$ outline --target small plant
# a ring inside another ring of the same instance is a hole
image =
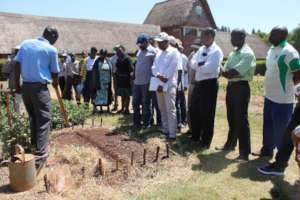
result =
[[[90,117],[92,113],[85,105],[78,105],[73,103],[69,101],[64,101],[64,105],[70,121],[73,125],[78,125],[84,123],[88,117]],[[64,126],[64,120],[61,114],[59,104],[57,101],[53,101],[52,104],[52,129],[56,129],[63,128]]]

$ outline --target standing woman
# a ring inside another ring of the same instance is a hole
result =
[[[133,71],[133,69],[131,61],[129,57],[125,52],[125,48],[121,45],[116,48],[116,53],[118,57],[116,65],[116,73],[117,87],[118,85],[117,91],[117,95],[122,97],[121,98],[122,104],[122,108],[118,113],[130,114],[129,110],[130,100],[130,96],[132,96],[132,92],[131,75]]]
[[[107,106],[107,111],[110,112],[110,110],[109,106],[111,105],[112,101],[112,65],[108,58],[107,57],[107,51],[106,49],[102,49],[101,48],[99,57],[95,62],[93,69],[93,84],[95,87],[95,95],[94,106],[100,106],[100,111],[102,111],[102,106]]]

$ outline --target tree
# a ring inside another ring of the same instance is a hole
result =
[[[256,33],[255,29],[253,27],[252,32],[252,34],[255,35]]]
[[[289,36],[289,40],[292,45],[293,43],[293,45],[298,51],[299,53],[300,51],[300,24],[296,29],[295,28]]]

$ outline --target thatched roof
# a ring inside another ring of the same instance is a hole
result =
[[[41,35],[45,27],[48,25],[54,26],[58,29],[60,37],[55,46],[60,50],[66,50],[74,53],[78,53],[89,50],[92,45],[98,48],[106,48],[111,52],[115,44],[123,44],[129,53],[135,52],[137,48],[135,44],[138,36],[142,31],[151,35],[155,35],[160,32],[160,27],[153,25],[143,25],[124,23],[111,22],[92,20],[70,19],[66,18],[46,17],[16,14],[6,13],[0,12],[0,28],[1,32],[0,37],[0,54],[8,54],[11,52],[11,48],[21,43],[23,40],[28,39],[35,38]]]
[[[200,5],[202,8],[204,12],[205,16],[210,23],[213,28],[216,28],[216,24],[212,15],[211,11],[207,2],[207,0],[168,0],[155,4],[154,6],[144,22],[144,24],[149,24],[160,25],[162,28],[167,27],[175,26],[180,25],[178,26],[183,25],[187,22],[188,22],[192,12],[196,5]]]
[[[256,36],[254,35],[247,35],[246,41],[249,46],[251,47],[255,54],[257,59],[265,59],[267,55],[268,50],[268,46]],[[225,57],[227,58],[229,54],[233,49],[233,48],[231,44],[231,34],[227,32],[217,32],[215,40],[218,45],[219,45],[223,52]]]

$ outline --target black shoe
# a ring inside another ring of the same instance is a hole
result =
[[[201,144],[200,147],[201,150],[207,150],[211,147],[209,145]]]
[[[257,168],[257,170],[261,173],[265,175],[280,176],[284,176],[284,172],[285,168],[281,166],[280,166],[275,162],[273,163],[272,163],[264,167]]]
[[[240,163],[247,163],[249,160],[249,158],[250,157],[241,155],[235,159],[235,162]]]

